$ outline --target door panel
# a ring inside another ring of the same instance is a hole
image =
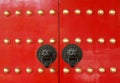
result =
[[[3,83],[22,83],[20,82],[27,83],[25,82],[34,83],[47,83],[49,82],[54,83],[58,83],[58,12],[58,1],[54,0],[54,2],[51,0],[0,0],[0,58],[0,82]],[[49,60],[48,58],[42,59],[38,59],[37,54],[38,50],[42,51],[42,53],[44,49],[48,49],[50,48],[38,49],[43,46],[45,45],[49,45],[53,47],[56,51],[56,58],[54,62],[47,68],[38,60],[43,60],[43,63],[45,60]]]
[[[119,62],[120,56],[120,35],[119,37],[120,31],[120,23],[119,25],[120,19],[120,11],[119,4],[120,6],[120,1],[116,0],[61,0],[60,3],[60,82],[63,83],[69,82],[72,83],[119,83],[120,81],[120,64],[119,66],[120,60]],[[79,52],[80,51],[75,51],[74,46],[69,49],[65,47],[72,44],[80,47],[82,51],[82,58],[79,62],[75,57],[76,56],[78,56]],[[74,67],[68,64],[68,63],[73,64],[74,63],[75,63]],[[72,56],[75,55],[73,58],[69,58]],[[65,61],[64,58],[67,58]],[[67,64],[67,59],[69,61],[68,62]]]

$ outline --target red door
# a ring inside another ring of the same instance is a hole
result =
[[[91,0],[87,1],[83,0],[54,0],[0,0],[0,48],[0,82],[7,83],[14,83],[12,82],[19,83],[23,82],[36,83],[49,83],[47,82],[55,83],[69,83],[67,82],[74,83],[120,83],[120,67],[119,63],[120,55],[120,24],[119,25],[120,20],[119,15],[120,17],[120,1],[116,0]]]
[[[120,64],[119,66],[120,60],[120,32],[120,1],[118,0],[60,0],[60,82],[63,83],[114,83],[120,83]]]
[[[56,0],[46,0],[0,0],[0,83],[27,83],[25,82],[34,83],[46,83],[50,82],[53,83],[58,83],[58,1]],[[49,54],[50,52],[51,56],[49,58]],[[41,58],[40,55],[44,55]]]

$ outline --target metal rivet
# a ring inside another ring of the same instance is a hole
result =
[[[99,38],[98,41],[99,43],[103,44],[105,42],[104,38]]]
[[[54,15],[55,13],[55,9],[54,11],[53,9],[49,11],[50,15]]]
[[[45,43],[44,42],[44,40],[40,38],[39,40],[38,38],[38,43],[41,44]]]
[[[99,10],[98,11],[98,15],[103,15],[104,13],[105,12],[101,9]]]
[[[55,72],[55,69],[54,68],[50,68],[50,72],[53,73]]]
[[[116,11],[112,9],[110,10],[109,11],[110,16],[111,15],[115,15],[116,13]]]
[[[69,14],[69,10],[65,9],[63,11],[64,16],[65,15]]]
[[[21,40],[17,38],[16,40],[15,38],[15,43],[17,44],[21,43]]]
[[[88,68],[87,71],[88,73],[92,73],[93,72],[93,68]]]
[[[38,10],[38,12],[36,12],[40,15],[43,15],[44,13],[44,11],[42,10]]]
[[[49,42],[52,44],[55,43],[55,39],[51,38]]]
[[[38,68],[38,72],[41,73],[45,72],[44,71],[43,68]]]
[[[77,73],[81,73],[82,71],[82,69],[78,67],[78,68],[75,69],[76,74]]]
[[[65,73],[69,73],[71,71],[67,68],[64,68],[63,71]]]
[[[21,11],[18,10],[14,13],[19,16],[20,14],[21,16]]]
[[[115,73],[117,72],[117,69],[115,67],[111,67],[110,70],[110,72]]]
[[[27,10],[26,13],[27,15],[31,16],[33,14],[31,10]]]
[[[7,16],[11,15],[10,14],[10,12],[8,11],[4,11],[4,15]]]
[[[115,44],[116,43],[116,39],[114,38],[112,38],[108,41],[112,44]]]
[[[7,37],[5,40],[4,38],[4,43],[7,44],[11,43],[10,42],[10,41]]]
[[[5,68],[3,69],[4,73],[9,73],[9,68]]]
[[[73,12],[75,12],[75,14],[79,15],[81,12],[79,9],[77,9]]]
[[[33,42],[32,39],[29,38],[25,41],[29,44],[31,44]]]
[[[20,73],[21,72],[20,68],[15,68],[14,72],[15,70],[15,73]]]
[[[63,41],[63,43],[68,43],[69,41],[69,39],[68,38],[64,38]]]
[[[92,38],[88,38],[87,41],[87,42],[91,44],[92,42],[93,44],[93,39]]]
[[[28,73],[32,73],[32,68],[26,68],[26,72]]]
[[[104,73],[105,72],[105,68],[101,67],[98,69],[100,73]]]
[[[92,15],[93,11],[90,9],[89,8],[86,12],[87,15]]]
[[[80,38],[76,38],[75,41],[77,43],[81,43],[82,40]]]

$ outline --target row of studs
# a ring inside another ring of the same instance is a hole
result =
[[[10,44],[11,40],[7,38],[5,38],[4,41],[5,44]],[[27,40],[26,38],[26,43],[29,44],[30,44],[34,41],[30,38],[28,38]],[[16,40],[15,38],[15,43],[18,44],[22,43],[21,42],[21,39],[17,38]],[[44,42],[44,40],[40,38],[39,40],[38,38],[38,43],[41,44],[45,43]],[[53,38],[52,38],[48,41],[52,44],[55,43],[55,39]]]
[[[112,67],[108,70],[112,73],[116,73],[117,72],[117,68],[113,67]],[[106,69],[102,67],[101,67],[97,69],[99,70],[98,71],[101,73],[105,73]],[[81,73],[82,71],[83,70],[79,67],[75,68],[75,70],[76,73]],[[94,71],[94,69],[90,67],[88,67],[87,70],[88,73],[93,73]],[[70,71],[70,69],[68,68],[63,68],[63,72],[65,73],[69,73]]]
[[[86,11],[87,16],[88,15],[92,15],[93,14],[93,10],[89,9],[87,10]],[[104,10],[100,9],[97,11],[98,16],[99,15],[104,15]],[[115,15],[116,13],[117,12],[113,9],[112,9],[110,10],[109,11],[109,15]],[[30,16],[33,15],[33,11],[31,10],[27,10],[26,13],[26,15]],[[64,15],[68,15],[70,12],[68,9],[64,9],[63,12]],[[81,14],[81,10],[79,9],[77,9],[73,12],[77,15]],[[17,16],[22,15],[22,11],[18,10],[16,10],[15,13]],[[44,10],[39,10],[38,9],[37,14],[42,15],[44,15],[45,11],[44,13]],[[52,9],[49,11],[50,16],[51,15],[55,15],[56,11]],[[4,10],[4,15],[6,16],[10,16],[11,12],[6,10],[5,12]]]
[[[104,38],[100,38],[99,37],[98,42],[101,44],[105,43],[105,39]],[[112,44],[115,44],[116,43],[116,39],[114,38],[110,38],[109,42]],[[27,40],[26,38],[26,43],[30,44],[34,41],[30,38],[28,38]],[[9,44],[10,43],[10,39],[6,38],[5,37],[4,42],[5,44]],[[89,44],[93,43],[93,39],[91,38],[87,38],[87,40],[86,40]],[[15,38],[15,43],[18,44],[22,43],[21,42],[21,39],[17,38],[16,40]],[[82,41],[82,39],[80,38],[76,38],[75,41],[77,43],[81,43]],[[39,40],[38,38],[38,43],[41,44],[45,43],[44,42],[44,40],[40,38]],[[63,41],[63,43],[69,43],[69,39],[68,38],[64,38]],[[48,41],[52,44],[55,43],[55,39],[53,38],[52,38]]]
[[[115,44],[116,43],[116,39],[114,38],[110,38],[109,41],[111,44]],[[105,39],[104,38],[100,38],[99,37],[98,42],[101,44],[105,43]],[[94,42],[95,41],[91,38],[87,38],[86,41],[90,44]],[[75,42],[77,43],[81,43],[82,41],[82,39],[80,38],[75,38]],[[63,43],[69,43],[69,39],[68,38],[64,38],[63,41]]]
[[[113,15],[112,16],[116,14],[116,11],[114,9],[110,9],[112,10],[109,10],[109,15]],[[93,10],[89,9],[87,10],[86,11],[87,16],[88,15],[92,15],[93,14]],[[104,15],[104,10],[100,9],[97,11],[98,16],[99,15]],[[64,15],[67,15],[71,12],[67,9],[64,9],[63,12]],[[79,9],[77,9],[73,12],[77,15],[81,14],[81,10]]]
[[[23,71],[21,69],[17,67],[17,68],[14,69],[14,72],[17,73],[21,73]],[[33,71],[33,69],[29,67],[27,68],[26,69],[26,73],[32,73]],[[10,73],[10,69],[8,68],[4,68],[3,71],[5,73]],[[38,68],[38,70],[36,70],[40,73],[43,73],[44,71],[44,69],[42,68]],[[55,69],[54,68],[50,68],[49,71],[51,73],[55,73]]]
[[[116,73],[117,72],[117,68],[116,67],[112,67],[108,70],[112,73]],[[99,70],[98,71],[101,73],[105,73],[106,69],[102,67],[101,67],[97,69]],[[81,73],[82,71],[83,70],[79,67],[75,68],[75,70],[76,73]],[[93,73],[94,71],[94,69],[90,67],[88,67],[87,70],[88,73]],[[32,73],[33,72],[32,68],[26,68],[26,73]],[[68,68],[63,68],[63,72],[65,73],[69,73],[70,71],[70,69]],[[20,68],[16,68],[14,69],[15,73],[21,73],[21,69]],[[10,69],[9,68],[5,68],[3,69],[4,73],[9,73],[10,71]],[[40,73],[43,73],[44,71],[44,69],[42,68],[38,68],[38,70],[36,70]],[[55,69],[53,68],[51,68],[49,69],[50,73],[55,73]]]
[[[26,13],[26,15],[30,16],[33,15],[33,11],[31,10],[27,10]],[[6,10],[5,12],[4,10],[4,15],[6,16],[10,16],[11,14],[11,12]],[[18,10],[17,11],[16,9],[15,14],[18,16],[22,15],[22,11]],[[52,9],[52,10],[49,11],[50,16],[51,15],[55,15],[56,11]],[[43,10],[39,10],[36,12],[40,15],[44,15],[44,11]]]

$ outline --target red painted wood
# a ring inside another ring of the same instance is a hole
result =
[[[38,61],[36,53],[39,47],[43,45],[37,43],[38,38],[40,38],[44,39],[44,44],[49,44],[56,48],[57,52],[58,50],[58,13],[57,15],[58,9],[58,1],[56,0],[54,0],[54,2],[51,0],[0,0],[0,82],[3,83],[27,83],[25,82],[34,83],[46,83],[50,82],[53,83],[57,83],[58,81],[58,56],[57,59],[49,68],[44,68],[44,66]],[[11,42],[9,45],[5,45],[3,41],[5,39],[3,38],[8,38],[12,41]],[[15,68],[17,67],[21,68],[21,72],[20,74],[16,74],[14,71],[14,67]],[[34,71],[30,74],[26,73],[26,71],[25,71],[27,67],[31,67],[33,70]],[[10,72],[8,74],[4,74],[3,69],[5,67],[6,67],[10,68]],[[40,9],[44,10],[45,14],[42,16],[38,15],[37,12]],[[25,10],[30,10],[34,13],[33,14],[32,16],[27,16],[25,12],[27,11]],[[53,16],[49,14],[49,10],[53,8],[56,12],[55,16],[54,14]],[[16,16],[15,13],[16,10],[20,10],[22,11],[22,15],[20,16]],[[6,16],[2,13],[6,10],[7,10],[11,12],[10,16]],[[19,44],[17,44],[13,41],[17,38],[19,38],[23,41]],[[27,38],[29,38],[33,39],[33,43],[31,44],[27,44],[26,41]],[[56,41],[56,43],[54,44],[50,44],[49,42],[50,38],[54,38]],[[44,73],[41,74],[36,70],[40,67],[44,69]],[[49,71],[50,68],[55,68],[56,72],[51,74]]]
[[[67,82],[74,83],[119,83],[120,81],[120,64],[119,66],[120,60],[120,35],[119,37],[120,31],[120,1],[118,0],[63,0],[59,0],[59,5],[58,4],[58,0],[4,0],[0,0],[0,82],[3,83],[22,83],[20,82],[27,83],[25,82],[34,83],[49,83],[47,82],[56,83],[69,83]],[[72,69],[68,64],[63,61],[62,56],[62,51],[66,45],[75,44],[80,46],[83,51],[83,57],[81,61]],[[49,68],[45,68],[38,60],[36,55],[37,49],[41,46],[46,44],[52,45],[57,51],[57,59]],[[99,9],[103,9],[105,11],[104,15],[100,16],[96,13]],[[110,67],[117,67],[117,73],[112,73],[109,71]],[[113,16],[109,15],[108,13],[110,9],[116,10],[116,14]],[[26,73],[26,67],[31,67],[34,71],[30,74]],[[82,43],[78,44],[73,40],[78,37],[82,38]],[[44,39],[45,43],[43,44],[37,44],[38,37]],[[21,70],[21,74],[15,74],[14,69],[18,66]],[[98,68],[103,66],[106,70],[105,73],[99,73]],[[110,44],[109,41],[110,38],[114,38],[117,40],[116,44]],[[70,69],[70,73],[67,74],[63,73],[63,68],[66,67]],[[93,10],[93,15],[86,15],[87,8]],[[94,40],[92,44],[87,44],[86,39],[90,37]],[[11,39],[10,44],[7,45],[2,41],[6,38]],[[16,16],[15,13],[16,10],[22,10],[22,16]],[[86,71],[88,67],[92,67],[94,70],[94,72],[90,74]],[[40,9],[44,10],[45,14],[41,16],[36,13]],[[105,39],[105,43],[103,44],[98,43],[98,38],[102,38],[101,37]],[[82,72],[78,74],[74,69],[78,67],[82,67]],[[81,15],[76,15],[74,12],[75,9],[81,9]],[[50,9],[54,9],[56,11],[56,15],[50,15],[49,12]],[[26,41],[27,37],[33,39],[32,44],[27,44]],[[13,41],[17,38],[19,38],[23,41],[19,44],[17,44]],[[10,70],[10,72],[6,74],[3,71],[4,67],[8,67]],[[40,66],[44,69],[44,73],[38,73],[37,70]],[[67,44],[63,44],[63,38],[68,38],[70,42]],[[67,9],[71,12],[67,15],[63,15],[63,10]],[[6,16],[2,13],[6,10],[10,11],[10,16]],[[30,16],[26,15],[26,10],[30,10],[34,13]],[[55,44],[50,44],[49,41],[52,37],[56,40]],[[54,73],[50,73],[49,70],[51,68],[55,68],[56,72]],[[60,7],[58,11],[58,6]]]
[[[60,82],[63,83],[69,83],[67,82],[74,83],[119,83],[120,81],[120,64],[119,66],[120,60],[120,34],[120,1],[118,0],[60,0]],[[73,41],[78,37],[79,37],[82,39],[82,43],[77,45],[81,47],[83,51],[83,57],[81,61],[73,68],[69,68],[71,67],[63,61],[62,56],[62,51],[65,46],[69,44],[77,44]],[[116,67],[119,70],[114,74],[109,71],[109,70],[112,66]],[[116,10],[116,15],[112,16],[110,16],[108,12],[111,8],[112,9]],[[112,38],[116,38],[117,42],[117,43],[113,45],[109,43],[109,39]],[[98,69],[99,67],[103,67],[106,68],[106,72],[102,74],[100,73],[99,73]],[[98,15],[97,12],[99,9],[103,9],[105,12],[105,14],[101,16]],[[93,38],[94,42],[92,44],[88,44],[86,41],[87,37],[88,39],[89,37]],[[81,67],[82,69],[82,73],[79,74],[74,71],[76,67]],[[90,74],[89,73],[88,74],[86,70],[88,67],[92,67],[94,70],[94,72]],[[65,68],[66,67],[70,69],[70,73],[67,74],[63,73],[63,68]],[[98,38],[102,38],[101,37],[105,39],[105,43],[103,44],[98,43]],[[93,10],[93,14],[91,15],[86,15],[86,10],[89,9]],[[80,15],[76,15],[74,12],[75,9],[79,9],[81,10],[81,14]],[[70,13],[67,15],[63,15],[63,13],[62,13],[64,9],[68,9]],[[67,44],[63,44],[63,38],[68,38],[70,42]]]

